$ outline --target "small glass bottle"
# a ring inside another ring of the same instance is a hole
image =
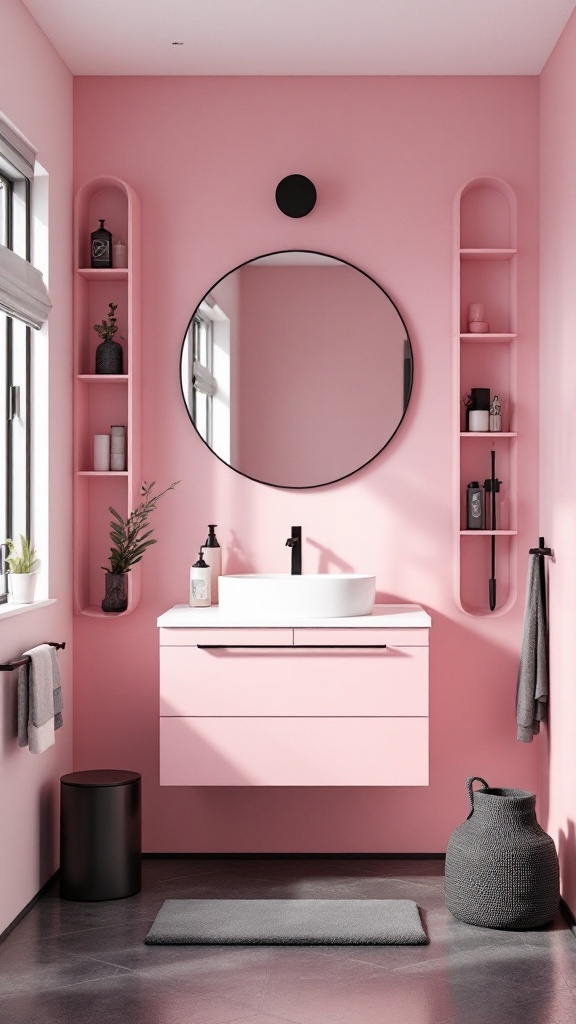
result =
[[[99,219],[100,228],[91,233],[91,268],[108,269],[112,267],[112,237],[111,232],[104,227],[105,219]]]
[[[489,428],[490,432],[501,432],[502,428],[501,405],[498,395],[495,395],[490,408],[489,423]]]
[[[119,239],[113,242],[113,264],[115,268],[127,268],[128,264],[127,253],[127,249],[126,244],[121,240]]]
[[[190,569],[190,593],[189,602],[191,607],[208,607],[211,603],[211,583],[210,578],[211,572],[210,568],[204,560],[202,556],[202,550],[200,550],[198,560]]]

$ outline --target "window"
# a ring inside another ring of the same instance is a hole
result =
[[[217,384],[213,376],[213,321],[200,311],[194,316],[192,327],[192,385],[191,392],[193,420],[199,433],[209,446],[212,447],[213,423],[213,395]]]
[[[230,393],[231,383],[231,326],[229,317],[210,294],[200,304],[189,325],[182,351],[181,368],[181,378],[182,390],[190,416],[199,434],[207,444],[223,461],[230,463],[231,435]]]
[[[22,534],[31,538],[31,416],[32,326],[40,327],[47,315],[50,305],[40,272],[31,266],[31,207],[34,154],[20,137],[0,120],[0,447],[0,543],[8,537],[16,539]],[[6,602],[6,578],[0,564],[0,603]]]

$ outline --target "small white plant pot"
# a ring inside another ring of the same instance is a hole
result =
[[[37,572],[30,573],[8,573],[8,592],[11,594],[13,603],[20,604],[33,604],[37,578]]]

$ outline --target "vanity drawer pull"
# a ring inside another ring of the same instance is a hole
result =
[[[345,649],[355,650],[366,649],[386,649],[388,645],[384,644],[364,644],[358,645],[328,644],[324,645],[302,644],[283,644],[279,645],[259,644],[198,644],[197,649],[202,650],[249,649],[268,649],[275,650],[284,649],[295,650],[306,649],[319,651],[329,649],[336,649],[340,650]]]

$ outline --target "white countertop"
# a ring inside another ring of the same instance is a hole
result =
[[[403,604],[375,605],[370,615],[362,616],[331,618],[299,618],[295,616],[281,618],[243,619],[237,616],[223,616],[218,605],[205,608],[193,608],[188,605],[181,604],[174,606],[158,617],[157,626],[163,628],[269,628],[277,627],[300,628],[428,628],[432,625],[430,615],[419,605]]]

